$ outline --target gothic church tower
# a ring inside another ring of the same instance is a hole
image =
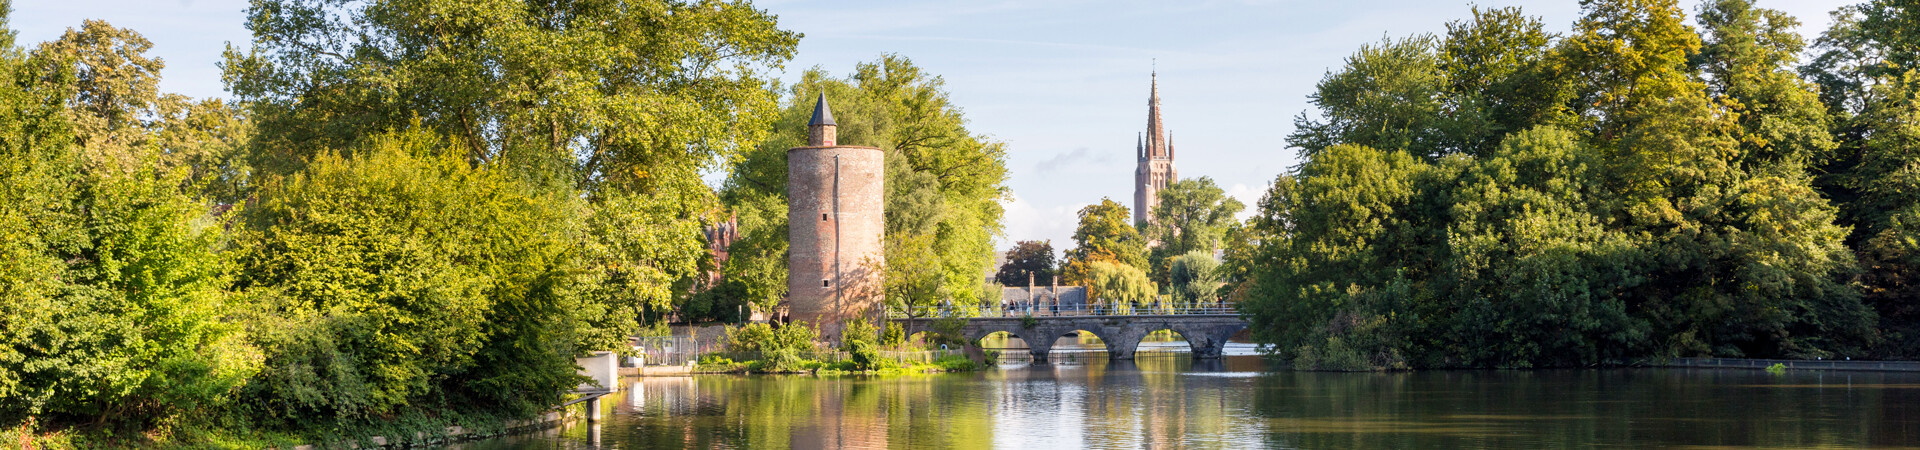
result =
[[[1145,138],[1137,141],[1137,165],[1134,201],[1134,218],[1136,223],[1142,223],[1150,220],[1152,210],[1158,203],[1158,192],[1177,179],[1177,172],[1173,163],[1174,151],[1169,135],[1163,130],[1164,124],[1161,115],[1159,98],[1157,92],[1157,73],[1154,73],[1150,95],[1148,124]]]

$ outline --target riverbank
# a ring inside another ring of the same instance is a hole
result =
[[[797,374],[820,375],[882,375],[919,373],[968,372],[985,365],[961,355],[944,352],[921,351],[917,352],[887,352],[901,355],[870,355],[863,361],[841,353],[828,353],[820,354],[839,358],[804,357],[793,354],[776,354],[738,361],[719,354],[709,355],[690,367],[688,374]]]
[[[1920,361],[1871,361],[1759,359],[1722,358],[1676,358],[1656,367],[1687,368],[1768,369],[1777,366],[1790,370],[1878,371],[1901,372],[1920,372]]]

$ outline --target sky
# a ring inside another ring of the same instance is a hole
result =
[[[1298,160],[1284,141],[1296,117],[1308,110],[1314,84],[1364,44],[1423,33],[1443,33],[1447,22],[1468,17],[1472,7],[1521,6],[1526,13],[1540,17],[1550,31],[1565,32],[1579,15],[1578,1],[1447,0],[1023,1],[835,1],[765,0],[755,4],[778,17],[780,27],[804,33],[796,57],[773,75],[789,83],[814,66],[843,77],[858,64],[893,52],[942,77],[953,103],[963,109],[971,130],[1007,144],[1010,191],[1000,249],[1020,240],[1051,240],[1057,252],[1069,248],[1079,209],[1107,197],[1132,207],[1135,139],[1145,129],[1151,76],[1157,71],[1164,120],[1177,150],[1175,164],[1181,177],[1209,177],[1251,209],[1268,184]],[[245,0],[15,0],[11,24],[23,46],[53,39],[85,19],[99,19],[143,33],[155,46],[149,53],[166,61],[161,90],[199,97],[225,97],[218,64],[227,45],[245,47],[251,36],[244,27]],[[1785,11],[1803,21],[1800,32],[1810,40],[1830,24],[1829,12],[1856,0],[1759,0],[1757,6]],[[1690,15],[1699,1],[1680,0]]]

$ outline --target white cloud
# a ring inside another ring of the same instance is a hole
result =
[[[1004,223],[1005,227],[1005,235],[996,242],[996,248],[1003,250],[1011,247],[1013,242],[1028,240],[1050,240],[1057,253],[1073,247],[1072,234],[1078,223],[1077,211],[1091,203],[1041,205],[1037,205],[1028,201],[1018,193],[1014,193],[1003,205],[1005,209]]]

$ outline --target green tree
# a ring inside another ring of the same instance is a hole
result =
[[[1429,34],[1398,40],[1389,40],[1364,46],[1347,60],[1342,70],[1328,73],[1309,98],[1320,114],[1317,120],[1304,114],[1295,119],[1295,132],[1287,137],[1289,145],[1301,149],[1303,155],[1313,155],[1333,145],[1347,143],[1390,149],[1401,149],[1423,156],[1436,157],[1462,150],[1461,127],[1470,126],[1475,118],[1455,115],[1447,90],[1449,84],[1435,48],[1438,40]]]
[[[1448,97],[1465,151],[1475,155],[1484,155],[1495,150],[1507,134],[1562,121],[1572,94],[1570,81],[1561,72],[1563,68],[1552,60],[1552,43],[1558,36],[1547,31],[1538,17],[1525,15],[1519,7],[1483,9],[1474,7],[1471,20],[1455,21],[1447,24],[1447,32],[1439,47],[1440,69],[1445,73],[1450,92]]]
[[[1170,287],[1177,286],[1169,278],[1171,259],[1197,250],[1211,255],[1212,251],[1218,249],[1228,227],[1236,223],[1235,215],[1245,208],[1243,203],[1226,195],[1210,177],[1204,177],[1177,180],[1159,191],[1159,202],[1151,213],[1153,220],[1148,223],[1142,234],[1156,244],[1150,251],[1148,261],[1154,280]]]
[[[1073,237],[1077,247],[1067,252],[1067,262],[1062,266],[1060,275],[1064,283],[1090,286],[1093,281],[1093,263],[1104,261],[1138,268],[1146,266],[1147,260],[1146,241],[1135,227],[1129,224],[1130,216],[1126,207],[1104,197],[1101,202],[1082,208],[1079,212],[1079,223]]]
[[[1645,349],[1649,324],[1627,314],[1627,300],[1613,295],[1637,280],[1628,256],[1635,250],[1625,234],[1607,228],[1586,199],[1603,196],[1597,153],[1576,134],[1550,125],[1509,135],[1499,150],[1473,162],[1453,178],[1446,236],[1447,256],[1434,284],[1446,290],[1439,298],[1413,307],[1421,316],[1433,318],[1414,327],[1415,344],[1430,349],[1414,362],[1423,365],[1447,365],[1447,358],[1460,365],[1513,367],[1581,365],[1597,361],[1624,361]]]
[[[327,149],[348,149],[372,133],[409,126],[412,120],[462,143],[470,163],[503,162],[541,177],[590,187],[605,183],[647,191],[670,192],[700,183],[697,172],[765,138],[765,124],[776,105],[763,74],[792,56],[799,34],[778,29],[772,16],[743,2],[699,1],[650,1],[639,3],[547,3],[512,0],[393,2],[310,0],[268,0],[251,5],[246,24],[255,36],[249,48],[230,48],[226,56],[227,82],[236,97],[257,103],[264,138],[254,143],[260,167],[278,174]]]
[[[183,186],[223,203],[237,203],[251,173],[245,160],[244,143],[252,137],[252,127],[244,112],[218,99],[196,100],[177,94],[161,93],[158,88],[163,61],[144,55],[153,45],[139,33],[97,20],[87,20],[79,30],[68,29],[60,39],[41,44],[34,53],[52,70],[71,71],[71,77],[62,77],[70,92],[66,108],[90,170],[132,173],[152,164],[167,172],[184,171]]]
[[[1891,348],[1883,351],[1892,357],[1920,354],[1920,311],[1912,304],[1913,280],[1920,277],[1920,266],[1913,265],[1916,224],[1920,224],[1920,183],[1914,175],[1920,167],[1920,120],[1920,71],[1909,71],[1896,78],[1872,87],[1869,103],[1854,122],[1871,131],[1860,143],[1857,162],[1844,177],[1845,186],[1858,195],[1849,205],[1862,264],[1867,270],[1862,279],[1868,300],[1885,318],[1884,325],[1890,333]]]
[[[35,415],[51,426],[85,424],[137,432],[204,419],[204,413],[218,411],[258,365],[228,317],[232,302],[224,289],[230,276],[229,260],[221,252],[223,232],[205,204],[181,189],[187,174],[161,163],[168,155],[150,145],[152,130],[119,100],[98,98],[105,91],[150,89],[154,79],[138,77],[107,90],[101,72],[116,57],[143,61],[144,43],[85,45],[83,34],[105,33],[108,41],[139,41],[138,35],[100,22],[88,22],[88,33],[71,32],[28,56],[15,46],[12,30],[0,33],[0,158],[0,292],[0,406],[0,426],[12,427]],[[0,24],[10,5],[0,1]],[[100,137],[113,127],[117,141]]]
[[[1157,297],[1158,289],[1142,270],[1132,266],[1103,260],[1089,263],[1089,297],[1100,304],[1123,308],[1122,312],[1146,305]]]
[[[1394,310],[1408,298],[1407,261],[1415,249],[1404,225],[1416,195],[1416,180],[1431,168],[1405,152],[1383,151],[1356,145],[1333,145],[1313,155],[1290,174],[1279,177],[1261,200],[1260,209],[1249,225],[1265,236],[1251,257],[1256,262],[1248,274],[1249,292],[1238,306],[1251,323],[1257,339],[1275,344],[1282,357],[1312,359],[1335,349],[1344,357],[1368,361],[1370,366],[1390,366],[1402,359]]]
[[[888,256],[884,286],[887,306],[904,310],[916,315],[920,314],[920,309],[942,304],[952,298],[952,293],[948,290],[947,275],[939,263],[940,254],[932,247],[934,238],[930,235],[921,234],[889,238],[885,243]]]
[[[1214,304],[1219,299],[1216,293],[1223,280],[1220,262],[1214,258],[1212,252],[1196,250],[1171,259],[1169,277],[1169,290],[1176,301],[1204,304]]]
[[[1029,281],[1037,285],[1049,285],[1054,282],[1055,270],[1054,251],[1049,241],[1029,241],[1016,242],[1014,247],[1005,253],[1005,262],[999,269],[995,277],[1000,284],[1010,286],[1022,285]]]
[[[1742,163],[1747,172],[1800,176],[1812,165],[1827,161],[1837,145],[1829,132],[1831,122],[1812,84],[1799,79],[1792,68],[1805,46],[1796,29],[1800,22],[1780,11],[1754,8],[1749,0],[1718,0],[1702,4],[1699,16],[1705,43],[1700,53],[1694,56],[1694,63],[1706,78],[1708,93],[1716,97],[1724,107],[1737,115]]]
[[[1327,117],[1410,118],[1377,126],[1352,135],[1295,136],[1307,161],[1275,182],[1226,267],[1239,278],[1233,291],[1261,337],[1303,366],[1347,369],[1416,366],[1525,367],[1628,362],[1638,357],[1695,355],[1821,357],[1858,354],[1874,340],[1873,316],[1847,281],[1855,271],[1833,208],[1812,186],[1808,168],[1834,147],[1810,86],[1787,73],[1800,44],[1787,34],[1792,18],[1731,0],[1702,7],[1702,30],[1691,29],[1675,2],[1664,0],[1587,1],[1573,31],[1544,55],[1535,52],[1544,35],[1516,10],[1476,11],[1474,22],[1450,25],[1438,66],[1445,85],[1429,89],[1445,108],[1418,113],[1481,117],[1486,126],[1447,128],[1411,112],[1419,101],[1316,103]],[[1364,50],[1328,80],[1360,75],[1379,90],[1432,85],[1421,45],[1389,50]],[[1502,133],[1495,139],[1465,139],[1467,151],[1440,151],[1415,139],[1381,139],[1378,130],[1412,129]],[[1320,99],[1340,98],[1339,90],[1352,86],[1323,81]],[[1523,97],[1497,87],[1508,82],[1537,87]]]
[[[729,284],[734,273],[764,273],[764,268],[784,269],[786,254],[786,149],[805,144],[807,126],[817,97],[825,93],[837,120],[838,144],[878,147],[886,151],[886,255],[889,274],[917,274],[906,285],[918,286],[919,292],[936,292],[961,305],[982,302],[983,278],[993,261],[992,238],[1001,231],[1003,211],[999,201],[1006,195],[1006,145],[969,130],[961,110],[950,102],[942,78],[928,73],[900,55],[886,55],[875,61],[859,64],[847,78],[834,78],[822,69],[808,70],[790,90],[769,139],[735,163],[720,196],[743,221],[741,244],[755,251],[730,255]],[[784,292],[784,275],[747,277],[737,280],[756,302],[775,300],[779,297],[760,293]],[[941,289],[925,290],[936,270]],[[906,240],[930,243],[924,249],[900,244]],[[925,269],[904,264],[926,264]],[[925,301],[918,297],[908,303]]]
[[[263,177],[296,173],[315,155],[333,151],[350,157],[370,135],[419,127],[458,142],[459,158],[477,166],[500,167],[545,190],[588,199],[589,233],[582,244],[599,289],[587,292],[616,315],[669,306],[688,294],[703,255],[698,224],[714,222],[721,206],[700,174],[720,167],[763,142],[780,110],[768,73],[792,57],[799,34],[778,28],[774,17],[746,2],[661,0],[632,3],[577,2],[557,3],[514,0],[397,2],[313,0],[263,0],[249,7],[247,25],[255,37],[249,47],[228,49],[224,77],[233,96],[249,104],[259,132],[250,144],[251,160]]]

